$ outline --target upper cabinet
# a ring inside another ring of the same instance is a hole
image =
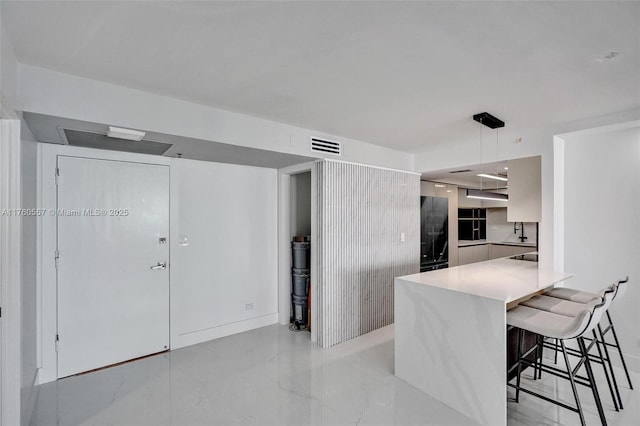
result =
[[[509,199],[507,203],[507,220],[510,222],[541,222],[541,157],[537,156],[508,161],[508,189]]]

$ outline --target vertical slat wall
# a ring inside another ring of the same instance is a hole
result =
[[[318,344],[323,347],[329,347],[393,323],[393,286],[395,277],[419,272],[419,219],[420,185],[419,176],[415,174],[349,163],[325,160],[316,163],[318,214],[317,230],[318,240],[316,244],[317,258],[315,294],[318,312],[317,322]],[[405,233],[405,241],[401,242],[401,233]]]

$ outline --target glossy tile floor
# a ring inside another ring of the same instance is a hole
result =
[[[32,425],[366,425],[466,425],[474,422],[393,376],[393,327],[387,327],[324,351],[311,344],[308,332],[293,333],[285,326],[274,325],[96,372],[61,380],[41,386]],[[579,424],[577,415],[524,394],[520,404],[509,403],[509,425],[564,425]],[[610,425],[640,425],[640,392],[622,388],[626,409],[618,414],[613,411],[607,395],[603,395]],[[541,382],[528,381],[570,401],[570,388],[547,374]],[[587,389],[580,389],[589,425],[599,425],[594,403]],[[634,374],[632,378],[640,387],[640,377]]]

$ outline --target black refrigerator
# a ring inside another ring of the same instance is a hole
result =
[[[422,196],[420,213],[421,235],[420,272],[423,272],[448,267],[448,198],[440,197]]]

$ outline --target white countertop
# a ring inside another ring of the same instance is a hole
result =
[[[416,284],[420,284],[502,301],[506,304],[536,292],[550,287],[573,276],[572,274],[557,272],[550,269],[540,269],[538,262],[532,262],[503,258],[497,259],[400,277],[398,279]]]

